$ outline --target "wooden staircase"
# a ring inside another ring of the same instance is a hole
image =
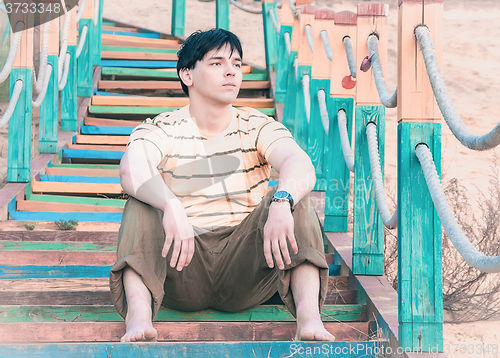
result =
[[[162,308],[153,324],[158,331],[159,344],[116,344],[125,331],[125,325],[112,306],[108,283],[109,271],[116,259],[115,250],[119,225],[126,196],[122,191],[119,178],[119,162],[132,129],[147,117],[186,105],[188,100],[182,92],[175,70],[175,52],[180,46],[176,39],[153,33],[108,22],[103,28],[102,68],[95,69],[94,96],[80,101],[79,132],[70,136],[56,156],[45,155],[34,167],[40,170],[29,185],[13,184],[0,193],[0,198],[15,193],[7,208],[9,220],[0,222],[0,357],[123,357],[127,356],[280,357],[311,350],[315,353],[324,353],[325,347],[322,343],[293,342],[296,326],[293,318],[276,296],[266,304],[242,312],[228,313],[211,310],[196,312],[184,312]],[[329,294],[322,315],[326,328],[336,336],[337,342],[328,344],[329,356],[375,356],[376,349],[386,345],[386,340],[376,337],[374,319],[367,311],[373,303],[340,256],[329,242],[325,244],[330,265]],[[270,95],[271,84],[266,71],[246,65],[241,95],[235,105],[252,106],[269,115],[275,115],[274,102]],[[71,230],[60,230],[61,221],[78,220]],[[320,217],[323,208],[317,207]]]

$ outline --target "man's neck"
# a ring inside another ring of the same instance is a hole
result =
[[[208,104],[203,101],[199,101],[195,98],[190,98],[190,102],[189,111],[199,130],[207,134],[216,135],[224,131],[231,123],[233,113],[232,112],[233,108],[231,104],[221,105]]]

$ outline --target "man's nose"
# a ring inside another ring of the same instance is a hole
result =
[[[233,65],[232,64],[228,64],[226,68],[226,70],[225,74],[227,77],[234,76],[235,74],[235,70]]]

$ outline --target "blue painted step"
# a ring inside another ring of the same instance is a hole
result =
[[[43,212],[13,211],[9,211],[9,220],[28,221],[54,221],[75,219],[81,222],[121,222],[122,217],[122,213],[92,212]]]
[[[36,279],[47,278],[105,278],[109,277],[109,273],[112,266],[88,266],[70,265],[66,266],[62,265],[54,266],[40,266],[36,265],[16,266],[0,265],[0,279],[31,279],[38,278]]]
[[[108,177],[86,176],[82,176],[60,175],[39,175],[39,181],[59,182],[82,183],[116,184],[120,184],[120,177]]]
[[[102,30],[102,34],[119,35],[123,36],[138,37],[147,38],[160,39],[160,34],[158,33],[148,33],[144,32],[138,33],[130,32],[116,31],[106,30]]]
[[[110,67],[117,67],[140,68],[151,68],[155,69],[162,68],[176,68],[177,62],[175,61],[156,61],[150,60],[152,61],[144,60],[101,60],[101,66]]]
[[[62,157],[69,159],[105,159],[120,160],[122,157],[125,151],[112,151],[98,150],[76,149],[68,149],[66,148],[62,150]]]
[[[81,125],[81,134],[98,135],[130,135],[135,127],[123,127],[119,126],[115,127],[111,126],[91,126]]]

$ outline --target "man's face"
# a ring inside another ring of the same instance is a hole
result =
[[[197,62],[194,68],[190,70],[190,83],[185,82],[189,89],[189,97],[195,96],[202,97],[206,100],[215,104],[230,104],[234,102],[238,94],[241,84],[243,76],[241,70],[242,62],[238,51],[231,52],[230,47],[226,45],[219,50],[215,49],[208,52],[202,60]]]

